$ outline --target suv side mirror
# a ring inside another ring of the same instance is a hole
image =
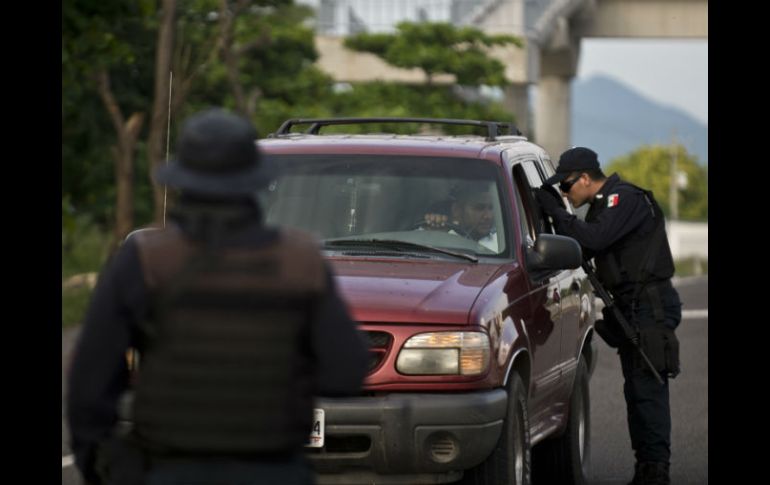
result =
[[[565,236],[544,233],[538,235],[537,239],[533,248],[527,248],[525,252],[526,256],[526,263],[531,272],[549,272],[566,269],[574,269],[580,267],[582,263],[582,250],[579,244],[575,239]]]

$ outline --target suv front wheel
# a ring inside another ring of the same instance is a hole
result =
[[[512,372],[508,392],[508,408],[506,417],[497,447],[485,461],[476,467],[465,472],[463,479],[460,483],[467,485],[531,485],[530,439],[526,392],[523,383],[518,374]]]

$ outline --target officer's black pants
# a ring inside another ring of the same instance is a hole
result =
[[[671,437],[671,425],[668,378],[662,376],[666,385],[661,386],[646,366],[636,350],[631,345],[622,345],[619,350],[624,379],[624,391],[627,408],[627,419],[632,446],[637,462],[651,461],[668,463],[670,459]],[[681,320],[681,305],[678,294],[669,282],[659,286],[659,290],[665,325],[675,329]],[[656,324],[652,305],[648,298],[643,298],[638,305],[635,322],[639,327]],[[628,320],[633,322],[630,308],[621,307]]]

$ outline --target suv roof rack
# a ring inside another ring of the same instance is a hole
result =
[[[421,123],[485,127],[487,131],[486,141],[494,141],[498,135],[521,135],[520,131],[510,122],[470,120],[458,119],[425,118],[388,117],[354,117],[350,118],[330,118],[290,119],[285,121],[276,132],[268,136],[273,137],[290,134],[292,126],[300,124],[312,124],[304,133],[317,135],[321,127],[335,125],[344,125],[378,123]],[[507,132],[500,132],[507,128]]]

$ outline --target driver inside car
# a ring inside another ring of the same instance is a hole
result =
[[[494,252],[499,252],[496,230],[494,224],[494,209],[492,195],[486,190],[474,190],[469,187],[463,187],[456,191],[449,211],[449,215],[437,212],[429,212],[424,215],[424,228],[431,230],[445,230],[449,233],[462,236],[475,241]]]

